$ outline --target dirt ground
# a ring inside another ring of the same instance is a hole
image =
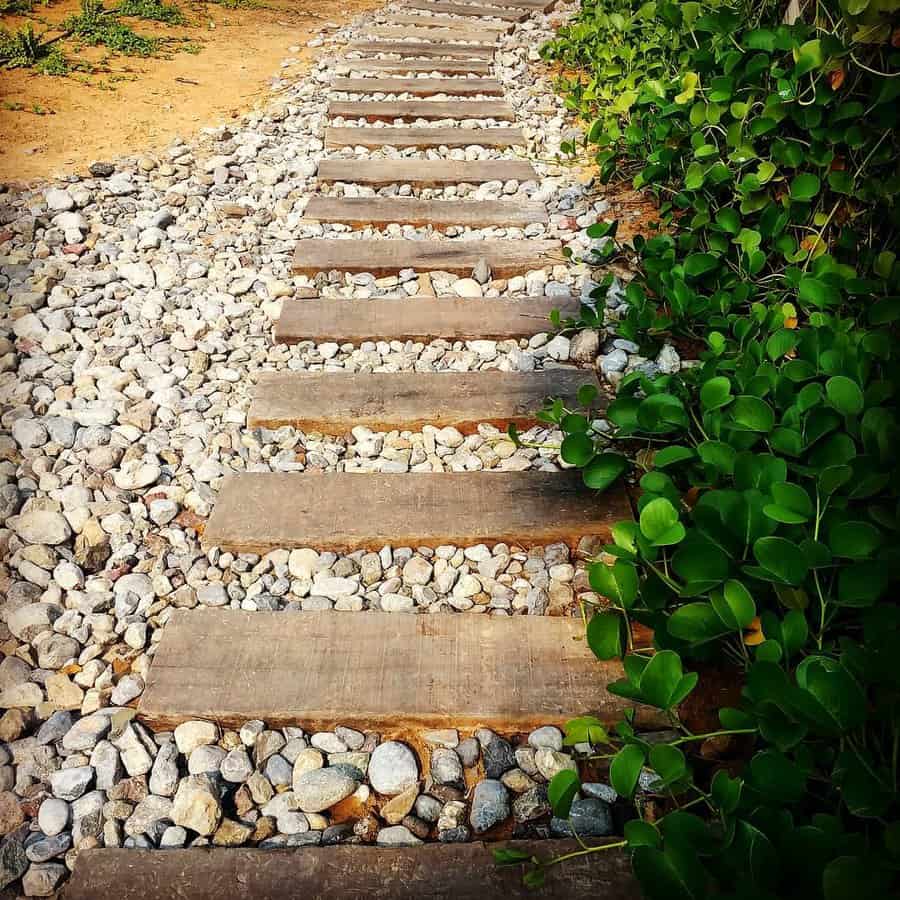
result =
[[[171,27],[139,19],[124,19],[139,35],[184,38],[200,52],[184,52],[175,44],[164,53],[167,58],[140,58],[112,55],[103,47],[78,49],[72,41],[65,42],[64,53],[79,69],[64,77],[41,75],[24,69],[0,70],[0,181],[20,183],[83,171],[90,163],[165,147],[175,135],[186,137],[204,127],[225,123],[268,98],[272,76],[295,77],[304,71],[323,48],[306,48],[306,42],[321,30],[328,31],[363,11],[382,5],[383,0],[264,0],[249,8],[229,9],[214,3],[181,1],[188,25]],[[46,6],[36,3],[31,18],[38,33],[61,22],[79,10],[79,0],[59,0]],[[29,20],[18,16],[0,16],[1,26],[13,30]]]

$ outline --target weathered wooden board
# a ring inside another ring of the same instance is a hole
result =
[[[402,56],[406,58],[448,58],[490,60],[496,51],[496,47],[471,44],[412,42],[388,41],[369,41],[360,40],[349,42],[348,49],[361,55],[389,54]]]
[[[403,198],[335,198],[317,195],[310,198],[304,213],[304,219],[326,222],[344,223],[357,227],[395,223],[419,225],[432,225],[437,228],[455,225],[475,227],[490,225],[509,227],[524,227],[531,223],[549,221],[544,204],[532,201],[501,200],[497,201],[468,201],[422,200]]]
[[[412,26],[372,25],[360,29],[363,33],[381,38],[414,41],[459,41],[486,44],[496,43],[498,36],[497,32],[475,28],[457,27],[441,28],[437,27],[425,28]]]
[[[437,427],[453,426],[464,433],[474,433],[480,423],[490,423],[503,428],[512,423],[523,429],[536,424],[536,415],[547,398],[561,398],[569,408],[577,407],[577,391],[584,385],[599,386],[592,372],[570,368],[555,368],[529,373],[496,371],[457,373],[351,373],[329,372],[297,373],[261,373],[255,387],[248,417],[248,427],[275,429],[287,425],[307,431],[343,436],[359,424],[377,431],[418,430],[427,424]]]
[[[409,340],[426,342],[440,338],[450,340],[507,339],[531,336],[552,329],[548,317],[555,308],[565,318],[577,315],[580,305],[577,298],[464,299],[446,298],[405,297],[396,299],[348,300],[327,299],[285,300],[274,330],[275,342],[291,344],[303,341],[360,343],[366,340]]]
[[[243,848],[197,848],[168,852],[128,849],[89,849],[78,853],[73,874],[63,893],[65,900],[200,900],[288,900],[294,898],[341,900],[488,900],[501,897],[511,900],[567,900],[596,897],[606,900],[639,900],[640,892],[626,856],[617,850],[573,858],[565,864],[548,868],[544,887],[529,890],[522,883],[522,867],[499,867],[492,857],[492,845],[477,842],[462,844],[428,844],[413,848],[384,848],[349,845],[288,850],[263,850]],[[573,841],[505,841],[504,846],[547,857],[577,852],[579,845]]]
[[[203,545],[238,552],[262,553],[281,548],[313,547],[337,551],[393,545],[406,546],[470,545],[482,542],[504,542],[532,546],[564,541],[573,545],[584,535],[610,536],[610,527],[630,514],[624,491],[609,491],[601,497],[583,486],[580,472],[502,472],[480,471],[461,473],[433,473],[381,474],[333,472],[316,474],[274,473],[244,473],[226,478],[203,536]]]
[[[533,11],[549,12],[556,4],[558,0],[493,0],[493,4],[498,6],[516,9],[526,9]]]
[[[308,731],[330,730],[339,724],[363,730],[398,733],[420,728],[491,728],[502,733],[514,733],[588,714],[613,723],[629,703],[606,692],[606,684],[623,676],[620,662],[600,663],[586,644],[581,617],[526,616],[504,617],[468,614],[418,614],[322,611],[293,613],[202,608],[175,611],[168,621],[150,667],[137,716],[154,728],[167,730],[188,719],[206,719],[233,728],[250,719],[261,719],[272,729],[294,724]]]
[[[504,181],[512,180],[525,181],[536,179],[537,175],[531,163],[523,160],[495,160],[471,161],[403,159],[399,160],[387,159],[324,159],[319,164],[317,177],[320,182],[343,182],[372,185],[409,184],[420,186],[469,183],[474,184],[497,180]]]
[[[313,274],[335,270],[346,272],[368,272],[378,275],[392,274],[408,268],[418,271],[440,271],[468,275],[481,260],[486,260],[495,277],[508,277],[560,262],[561,242],[550,240],[430,240],[413,241],[398,239],[342,239],[314,238],[297,241],[291,271],[300,274]]]
[[[492,119],[504,121],[515,121],[515,114],[505,101],[495,100],[466,100],[444,101],[419,100],[413,101],[330,101],[327,112],[328,116],[354,120],[383,121],[425,119],[439,120],[444,119]]]
[[[444,15],[430,15],[414,10],[412,14],[395,12],[385,12],[380,18],[381,22],[388,24],[405,25],[427,27],[475,27],[484,31],[494,31],[498,33],[510,33],[517,24],[513,22],[499,22],[481,21],[477,23],[468,23],[462,18]]]
[[[415,9],[438,14],[447,14],[464,17],[491,18],[516,23],[525,21],[531,14],[529,10],[519,10],[488,4],[476,5],[448,2],[441,2],[441,0],[408,0],[404,6],[408,9]]]
[[[370,71],[402,74],[423,73],[436,73],[470,75],[489,75],[492,70],[490,62],[474,60],[443,59],[425,60],[399,60],[368,58],[345,58],[335,61],[336,68],[344,68],[358,72]]]
[[[504,91],[502,85],[494,79],[473,78],[359,78],[342,77],[333,79],[331,85],[332,91],[359,94],[408,94],[425,97],[441,94],[449,96],[471,96],[475,95],[502,96]]]
[[[325,140],[326,150],[348,146],[361,146],[371,148],[386,146],[413,148],[446,147],[450,148],[471,146],[494,147],[523,146],[526,140],[520,128],[502,127],[468,128],[458,127],[383,127],[379,128],[359,127],[332,127],[325,128]]]

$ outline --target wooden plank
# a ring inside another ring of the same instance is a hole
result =
[[[287,425],[307,431],[343,436],[359,424],[377,431],[409,430],[417,431],[427,424],[437,427],[452,426],[464,433],[474,433],[481,422],[505,428],[510,422],[524,429],[536,424],[536,416],[547,398],[561,398],[569,409],[577,406],[577,390],[587,383],[599,388],[594,373],[573,368],[555,368],[530,373],[497,371],[457,373],[349,373],[327,372],[299,373],[260,373],[254,390],[248,418],[249,427],[275,429]]]
[[[490,62],[473,60],[435,59],[430,61],[416,60],[397,60],[366,58],[344,58],[336,61],[336,67],[345,67],[352,71],[361,72],[371,71],[402,74],[423,73],[436,73],[470,75],[488,75],[492,71]]]
[[[622,676],[620,662],[599,663],[586,644],[581,617],[520,616],[508,617],[468,614],[401,614],[370,611],[345,613],[326,611],[294,613],[197,608],[172,612],[150,666],[137,716],[155,729],[168,730],[189,719],[212,720],[229,729],[258,718],[272,729],[296,724],[308,731],[330,730],[339,724],[367,731],[402,733],[421,728],[461,728],[488,727],[504,734],[526,731],[545,724],[560,724],[577,715],[592,715],[609,724],[630,704],[605,691],[606,684]]]
[[[459,340],[489,339],[502,340],[531,336],[552,329],[548,317],[555,308],[566,318],[578,315],[580,303],[573,297],[554,298],[550,297],[511,299],[403,298],[390,299],[354,300],[322,299],[284,301],[280,317],[273,328],[276,343],[292,344],[302,341],[360,343],[367,340],[408,340],[426,342],[436,339]]]
[[[292,266],[293,273],[312,275],[333,270],[348,272],[366,272],[378,275],[392,274],[407,268],[419,271],[442,271],[468,276],[481,260],[486,260],[495,277],[509,277],[560,262],[561,243],[553,240],[429,240],[413,241],[398,239],[313,238],[297,241]]]
[[[467,128],[453,126],[447,127],[384,127],[380,128],[358,127],[336,127],[330,126],[325,129],[325,149],[361,146],[371,148],[389,146],[406,148],[465,147],[476,145],[484,147],[501,147],[522,146],[526,143],[524,135],[519,128],[505,127]]]
[[[503,86],[497,80],[480,78],[362,78],[339,77],[332,80],[331,87],[334,92],[361,94],[408,94],[425,97],[441,94],[449,96],[472,96],[476,95],[495,96],[502,96],[504,92]]]
[[[361,55],[369,55],[388,54],[402,56],[406,58],[448,58],[490,60],[496,51],[496,47],[471,44],[458,44],[443,42],[437,45],[425,42],[375,41],[357,40],[349,43],[348,49]]]
[[[579,897],[601,897],[605,900],[639,900],[640,894],[626,855],[617,850],[578,856],[579,845],[573,841],[509,841],[500,845],[477,842],[461,844],[432,843],[412,848],[385,848],[350,845],[263,850],[247,848],[192,848],[170,853],[151,850],[97,848],[78,852],[72,877],[64,890],[65,900],[172,900],[176,896],[181,900],[285,900],[298,897],[343,900],[486,900],[500,897],[516,900],[566,900]],[[522,867],[499,867],[493,859],[492,847],[501,846],[547,857],[576,852],[566,864],[549,867],[542,888],[526,888],[522,883]]]
[[[449,14],[464,17],[491,18],[509,22],[519,23],[529,18],[530,14],[529,10],[517,10],[489,4],[476,5],[448,2],[442,2],[442,0],[407,0],[404,8],[415,9],[438,14]]]
[[[314,195],[309,201],[304,212],[304,220],[345,223],[355,227],[378,226],[394,223],[421,225],[432,225],[436,228],[457,225],[476,227],[487,225],[497,225],[509,227],[524,227],[533,222],[548,222],[548,217],[544,204],[539,202],[511,200],[485,201],[420,200],[404,198],[336,198]]]
[[[493,100],[445,101],[418,100],[413,101],[330,101],[327,112],[330,117],[340,117],[353,120],[362,119],[369,121],[391,121],[399,119],[413,120],[417,119],[432,120],[455,119],[492,119],[506,121],[515,121],[515,114],[505,101]]]
[[[442,15],[430,15],[415,11],[411,14],[387,11],[381,16],[380,21],[387,24],[406,25],[426,27],[467,27],[466,21],[457,17]],[[494,31],[498,33],[510,33],[515,27],[516,23],[480,21],[476,26],[482,31]]]
[[[218,547],[237,552],[262,553],[281,548],[314,547],[325,550],[378,549],[389,543],[398,546],[431,546],[505,542],[534,547],[564,540],[573,545],[584,535],[598,535],[608,540],[611,526],[630,514],[624,491],[612,490],[601,497],[583,486],[580,471],[475,472],[380,474],[332,472],[309,475],[286,473],[243,473],[226,478],[203,535],[203,547]]]
[[[473,161],[404,159],[399,160],[387,159],[364,160],[352,159],[324,159],[319,163],[317,177],[320,182],[348,182],[371,185],[397,184],[436,185],[469,183],[474,184],[497,180],[504,181],[512,180],[525,181],[536,179],[537,175],[530,162],[523,160],[495,160]]]
[[[526,9],[535,12],[548,12],[556,6],[558,0],[492,0],[493,5],[515,9]]]
[[[498,32],[472,28],[459,27],[455,28],[424,28],[411,26],[372,25],[362,29],[363,33],[383,38],[412,41],[467,41],[483,44],[497,43]]]

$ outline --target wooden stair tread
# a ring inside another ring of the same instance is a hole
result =
[[[211,720],[229,729],[256,718],[272,729],[296,724],[308,731],[332,730],[338,724],[368,731],[486,727],[505,733],[526,731],[545,724],[563,724],[575,715],[593,715],[611,724],[629,703],[606,692],[604,685],[622,676],[620,662],[599,663],[587,646],[581,617],[524,616],[504,617],[470,613],[408,614],[373,611],[340,613],[332,610],[294,613],[202,608],[172,612],[150,666],[137,717],[154,729],[168,730],[189,719]]]
[[[469,41],[482,44],[496,43],[499,35],[496,31],[484,30],[474,27],[435,27],[429,28],[404,25],[373,25],[362,28],[363,33],[381,38],[414,41]]]
[[[376,275],[392,274],[408,268],[418,271],[442,271],[468,276],[481,259],[486,260],[495,277],[509,277],[559,262],[553,255],[561,252],[561,242],[553,240],[429,240],[415,241],[400,239],[311,238],[297,241],[291,270],[298,274],[313,274],[335,270],[346,272],[369,272]]]
[[[449,372],[345,373],[341,372],[285,373],[261,372],[255,387],[248,417],[248,427],[275,429],[287,425],[304,430],[339,436],[347,434],[359,424],[377,431],[419,430],[427,423],[436,427],[453,426],[464,433],[474,433],[481,422],[504,427],[511,422],[524,429],[537,423],[535,416],[547,398],[561,397],[569,409],[576,406],[578,388],[588,384],[598,387],[596,376],[590,372],[573,368],[554,368],[529,373],[496,371],[456,373]]]
[[[525,138],[520,128],[506,127],[466,128],[453,126],[429,127],[340,127],[330,126],[325,128],[325,140],[326,150],[348,146],[361,146],[371,148],[389,146],[409,148],[416,147],[427,148],[444,146],[451,148],[472,146],[493,147],[524,146]]]
[[[544,204],[539,202],[510,200],[485,201],[423,200],[403,198],[335,198],[317,195],[312,197],[305,208],[304,219],[323,222],[343,223],[358,227],[396,223],[420,226],[431,225],[437,228],[453,225],[476,227],[487,225],[514,227],[524,227],[531,223],[548,222],[548,217]]]
[[[557,900],[595,896],[608,900],[639,900],[640,892],[626,855],[616,849],[577,858],[548,869],[544,887],[529,889],[522,884],[522,867],[499,867],[492,856],[492,844],[473,842],[462,844],[431,843],[411,848],[385,848],[351,845],[289,849],[193,848],[169,852],[153,850],[99,848],[79,851],[72,876],[64,890],[65,900],[174,900],[266,900],[296,898],[343,900],[482,900],[500,897],[516,900]],[[573,840],[561,841],[509,841],[502,845],[545,857],[578,851],[579,845]]]
[[[237,552],[263,553],[280,548],[314,547],[325,550],[378,549],[388,543],[400,546],[470,545],[485,542],[504,542],[533,546],[565,541],[573,545],[584,535],[598,535],[608,540],[611,526],[631,514],[623,490],[611,490],[601,497],[583,486],[580,472],[502,472],[478,471],[462,473],[433,473],[379,474],[332,472],[308,475],[293,473],[243,473],[226,478],[203,535],[202,545]]]
[[[472,23],[458,17],[443,15],[432,15],[424,14],[420,11],[413,10],[412,13],[386,12],[380,17],[380,21],[385,24],[404,25],[427,27],[458,27],[463,28],[476,27],[480,30],[501,33],[510,33],[517,24],[513,22],[497,22],[481,21],[477,23]]]
[[[445,94],[449,96],[486,95],[502,96],[504,88],[498,81],[491,79],[453,78],[440,79],[434,78],[361,78],[340,77],[334,79],[331,84],[331,90],[338,92],[368,94],[380,93],[389,94],[407,93],[418,96],[430,96],[438,94]]]
[[[409,0],[403,5],[408,9],[416,9],[428,12],[453,15],[463,17],[492,18],[504,21],[517,23],[525,21],[531,14],[529,10],[520,10],[488,4],[472,5],[462,3],[444,2],[440,0]]]
[[[438,72],[447,74],[476,75],[487,75],[491,73],[491,63],[486,61],[449,59],[419,60],[397,60],[369,58],[345,58],[337,61],[336,65],[348,68],[352,71],[375,71],[401,74]]]
[[[408,101],[330,101],[327,112],[330,117],[341,117],[347,119],[365,119],[369,121],[404,119],[493,119],[507,121],[515,121],[515,115],[506,102],[501,100],[437,101],[424,100]]]
[[[427,342],[434,339],[461,340],[489,339],[498,340],[527,337],[550,330],[549,314],[558,308],[563,318],[578,315],[580,302],[571,296],[560,298],[547,297],[512,299],[467,299],[422,297],[387,299],[382,298],[362,301],[330,299],[285,300],[274,330],[275,342],[292,344],[302,341],[360,343],[367,340],[409,340]]]
[[[388,41],[374,41],[356,40],[347,45],[349,49],[360,54],[384,54],[401,55],[408,58],[429,58],[427,57],[490,60],[496,51],[496,47],[469,44]]]
[[[537,174],[530,162],[522,160],[495,160],[473,161],[405,159],[401,160],[385,159],[364,160],[350,159],[324,159],[319,163],[317,177],[320,182],[341,182],[372,185],[401,184],[434,185],[470,183],[482,183],[497,180],[529,181],[537,178]]]
[[[502,7],[516,9],[527,9],[534,12],[540,11],[545,12],[549,12],[556,4],[558,0],[492,0],[493,4]]]

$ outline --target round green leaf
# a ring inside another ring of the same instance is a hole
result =
[[[605,452],[596,455],[584,468],[582,472],[582,477],[586,486],[601,491],[605,490],[627,471],[629,464],[626,457],[617,453]]]
[[[612,786],[621,797],[628,798],[632,795],[645,760],[644,750],[634,744],[626,744],[613,758],[610,768],[610,782]]]
[[[639,520],[642,533],[654,546],[666,546],[679,543],[685,536],[684,526],[680,523],[678,512],[669,500],[661,497],[653,500],[642,509]]]
[[[790,193],[791,199],[799,201],[808,201],[814,198],[819,192],[821,188],[821,183],[819,178],[815,175],[811,173],[803,173],[798,175],[791,181],[790,188]]]
[[[771,580],[796,586],[802,583],[808,571],[808,564],[799,546],[784,538],[772,536],[757,539],[754,543],[753,548],[754,555],[762,569],[769,575]]]
[[[765,750],[756,754],[750,762],[750,773],[753,786],[762,793],[763,801],[768,805],[779,806],[783,803],[796,803],[804,794],[806,778],[796,764],[783,754],[775,750]]]
[[[563,439],[560,452],[563,461],[571,465],[582,467],[588,464],[594,458],[594,442],[588,435],[582,432],[569,434]]]
[[[564,769],[552,777],[547,789],[547,795],[554,815],[560,818],[568,818],[572,804],[581,786],[578,774],[570,769]]]
[[[680,607],[668,618],[666,625],[668,633],[674,637],[695,644],[707,642],[726,634],[731,626],[724,625],[711,604],[704,602],[693,602]]]
[[[862,521],[848,521],[837,524],[831,529],[828,542],[831,550],[837,556],[855,559],[866,559],[882,544],[882,536],[880,530],[870,523]]]
[[[715,611],[724,624],[734,630],[743,630],[749,626],[756,614],[756,606],[750,593],[743,583],[735,579],[731,579],[725,583],[722,593],[716,593],[711,596],[711,602]]]
[[[705,410],[714,410],[725,406],[732,401],[731,388],[731,383],[728,378],[721,376],[716,376],[703,383],[700,392],[701,407]]]
[[[612,566],[602,562],[597,562],[590,564],[588,572],[591,587],[600,594],[628,610],[632,606],[637,596],[639,586],[637,569],[635,565],[625,560],[617,560]]]
[[[744,430],[767,433],[774,427],[775,419],[775,414],[770,405],[760,398],[749,395],[742,395],[737,397],[730,410],[735,425]]]
[[[622,644],[621,633],[623,620],[621,616],[614,612],[605,611],[595,613],[588,623],[586,631],[587,643],[596,657],[601,660],[608,660],[622,657]]]
[[[826,395],[832,407],[845,416],[858,415],[864,409],[864,395],[858,384],[848,377],[839,375],[829,378],[826,384]]]

